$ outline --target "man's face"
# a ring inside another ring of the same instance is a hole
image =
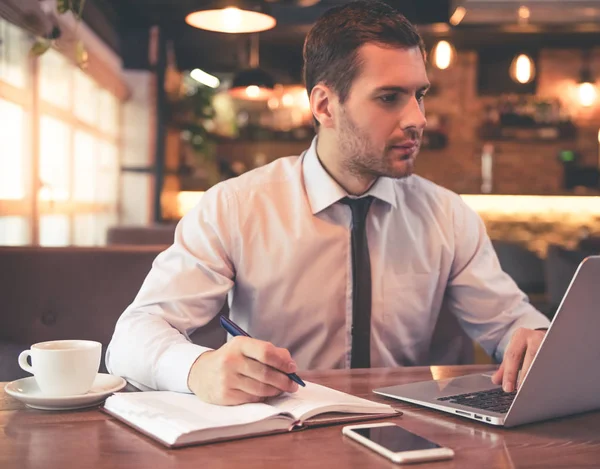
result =
[[[339,153],[342,159],[342,166],[357,177],[381,177],[402,178],[412,174],[417,153],[419,149],[425,124],[423,97],[429,86],[423,57],[419,47],[406,49],[387,47],[367,43],[358,50],[359,58],[362,63],[345,102],[337,107],[335,128]]]

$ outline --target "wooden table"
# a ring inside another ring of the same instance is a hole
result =
[[[5,394],[0,384],[0,468],[85,469],[153,468],[194,469],[264,468],[334,469],[351,468],[393,468],[400,467],[341,435],[341,425],[319,428],[290,433],[170,450],[106,415],[95,408],[81,411],[49,412],[29,409]],[[472,366],[320,371],[304,372],[300,375],[305,379],[363,397],[391,404],[404,412],[403,416],[389,420],[455,451],[454,460],[412,466],[418,468],[475,468],[479,469],[536,467],[553,468],[600,467],[600,411],[506,430],[474,421],[376,396],[370,392],[373,388],[428,379],[453,377],[472,372],[488,371],[492,366]]]

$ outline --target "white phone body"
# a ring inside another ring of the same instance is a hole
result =
[[[395,463],[412,463],[450,459],[454,457],[454,451],[449,448],[442,447],[426,439],[404,429],[393,423],[385,422],[387,423],[353,425],[343,427],[342,433],[392,461]],[[407,436],[414,441],[425,444],[426,443],[433,447],[425,449],[411,449],[399,451],[394,451],[389,449],[375,441],[362,435],[356,431],[363,429],[373,429],[374,433],[382,434],[382,432],[388,432],[387,437],[403,436]],[[381,427],[396,427],[388,430],[385,430]]]

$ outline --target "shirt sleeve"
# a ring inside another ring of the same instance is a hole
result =
[[[198,357],[209,348],[191,343],[189,336],[194,330],[208,323],[221,309],[232,286],[235,273],[231,258],[232,246],[231,231],[228,226],[233,216],[234,203],[219,184],[205,193],[197,206],[185,215],[176,227],[174,244],[158,255],[137,296],[118,321],[106,355],[107,368],[112,373],[123,377],[142,389],[165,390],[181,392],[190,392],[187,382],[190,369]]]
[[[549,320],[529,303],[529,299],[518,287],[511,277],[502,270],[496,254],[481,218],[456,195],[457,199],[453,209],[455,254],[447,289],[448,308],[455,314],[468,335],[482,346],[486,352],[495,358],[498,362],[502,361],[506,348],[514,332],[520,327],[532,329],[549,327]]]

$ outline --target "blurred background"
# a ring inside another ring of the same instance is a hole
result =
[[[303,39],[315,20],[330,7],[345,3],[341,0],[0,0],[0,245],[45,247],[170,244],[176,222],[210,186],[283,156],[296,155],[308,147],[313,136],[308,100],[301,78]],[[462,195],[467,203],[482,215],[504,268],[544,307],[561,298],[549,300],[549,287],[560,272],[568,272],[587,253],[600,251],[600,100],[597,94],[600,76],[600,1],[558,0],[399,0],[389,1],[417,25],[428,47],[428,71],[433,87],[426,100],[428,125],[416,172]]]

